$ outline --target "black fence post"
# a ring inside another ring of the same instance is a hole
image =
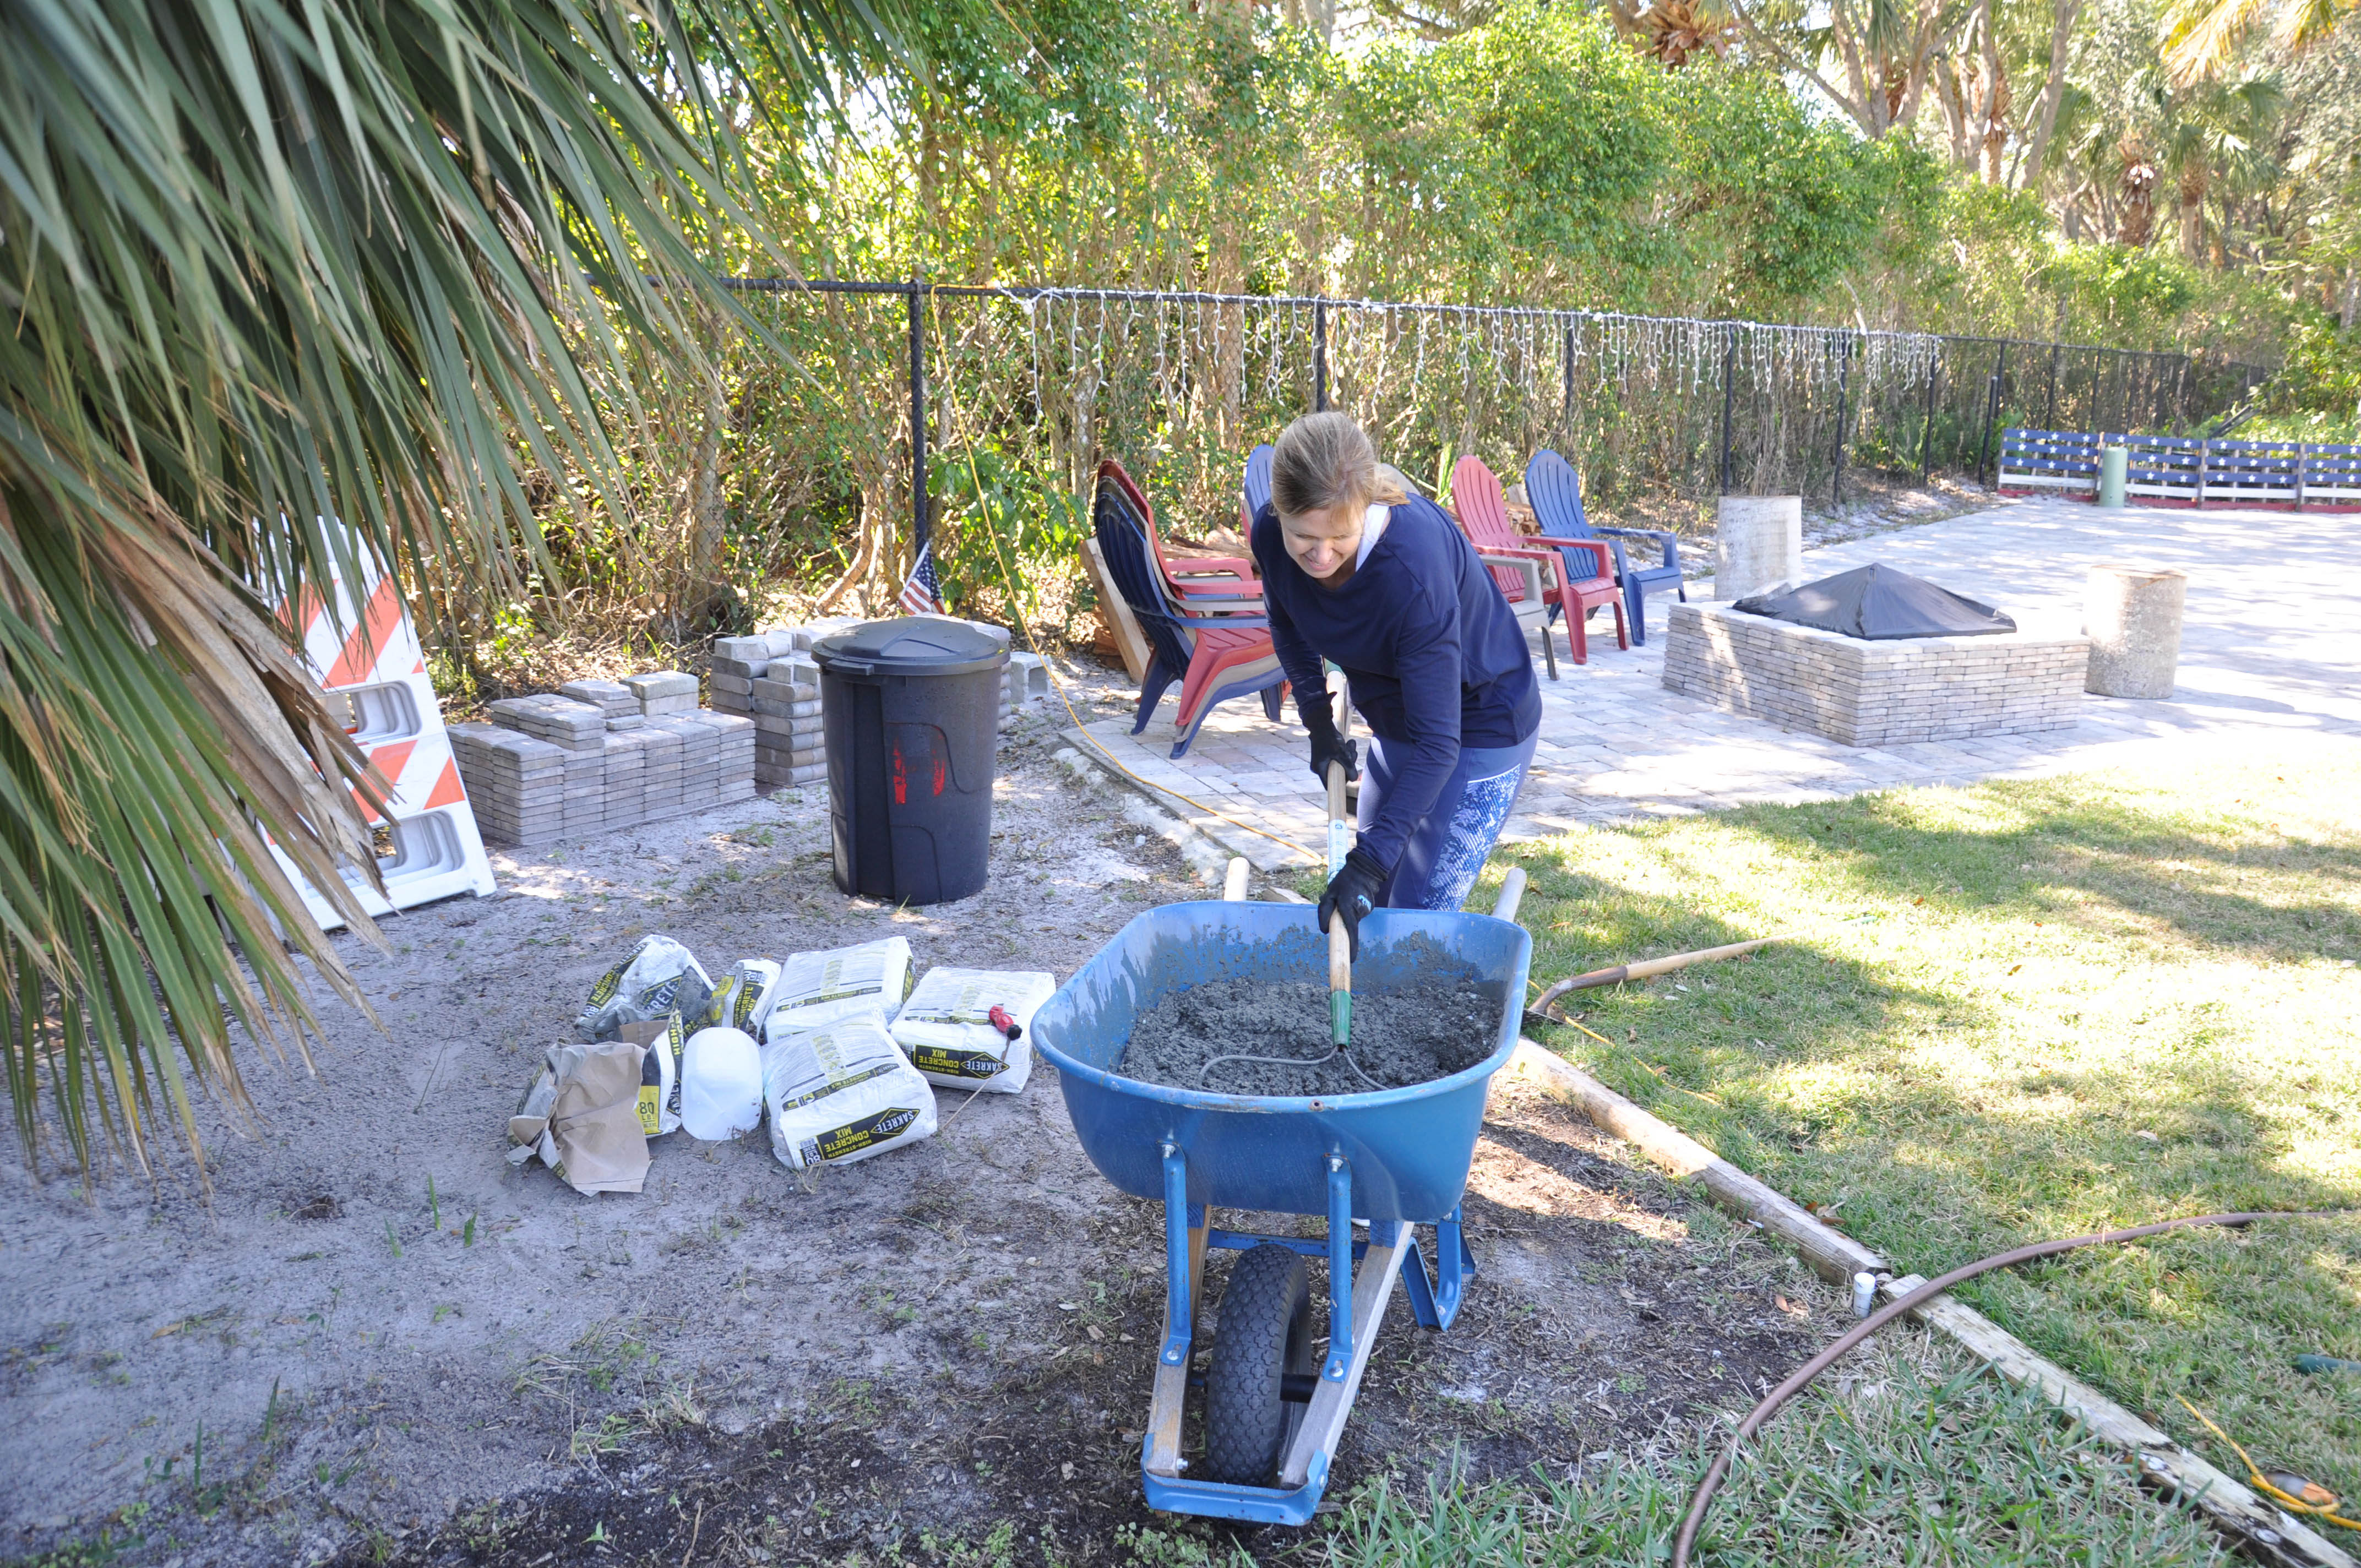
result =
[[[923,302],[928,289],[923,272],[916,272],[906,289],[909,366],[912,541],[914,560],[926,550],[930,541],[928,449],[927,372],[923,326]]]
[[[2049,358],[2048,390],[2043,428],[2049,431],[2055,429],[2057,390],[2060,346],[2059,343],[2052,342]]]
[[[1570,445],[1573,436],[1575,399],[1576,328],[1569,326],[1565,329],[1563,347],[1564,438]]]
[[[1936,405],[1937,389],[1941,368],[1941,353],[1939,345],[1931,357],[1925,405],[1925,415],[1922,426],[1921,475],[1922,487],[1929,482],[1931,472],[1931,439]]]
[[[1834,452],[1831,504],[1840,503],[1842,477],[1848,433],[1847,428],[1850,366],[1853,351],[1853,339],[1849,335],[1843,340],[1839,371],[1836,440]]]
[[[1313,328],[1314,379],[1314,411],[1324,411],[1329,408],[1326,327],[1326,302],[1323,297],[1315,297]]]
[[[1978,467],[1978,484],[1996,489],[1996,472],[1993,483],[1987,484],[1985,475],[1992,450],[1993,437],[2001,402],[2003,383],[2004,378],[2007,344],[2004,340],[1999,347],[1995,368],[1990,381],[1986,423],[1981,445]]]
[[[1734,359],[1737,344],[1737,327],[1732,323],[1725,329],[1725,350],[1722,378],[1724,385],[1724,405],[1722,412],[1721,450],[1719,472],[1719,494],[1730,495],[1733,487],[1732,444],[1734,390]]]

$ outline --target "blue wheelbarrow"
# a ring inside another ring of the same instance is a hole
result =
[[[1400,1277],[1421,1325],[1447,1330],[1477,1265],[1461,1232],[1461,1204],[1491,1080],[1516,1047],[1532,941],[1513,919],[1524,876],[1513,870],[1493,916],[1381,909],[1363,922],[1355,991],[1381,993],[1411,980],[1410,938],[1425,936],[1462,964],[1499,1009],[1485,1058],[1453,1076],[1400,1089],[1320,1098],[1235,1095],[1153,1085],[1115,1074],[1137,1018],[1170,992],[1213,981],[1326,981],[1326,947],[1308,907],[1227,901],[1170,905],[1137,916],[1038,1012],[1036,1043],[1059,1069],[1071,1119],[1093,1164],[1123,1192],[1164,1202],[1169,1299],[1142,1457],[1143,1492],[1151,1508],[1270,1524],[1302,1525],[1313,1516],[1388,1302]],[[1182,1422],[1207,1247],[1237,1250],[1204,1374],[1205,1453],[1194,1474],[1182,1453]],[[1211,1207],[1326,1217],[1325,1241],[1227,1230],[1208,1223]],[[1328,1260],[1327,1346],[1314,1354],[1307,1258]],[[1433,1226],[1433,1271],[1413,1227]]]

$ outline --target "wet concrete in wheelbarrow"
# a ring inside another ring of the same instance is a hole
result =
[[[1168,995],[1137,1020],[1117,1070],[1128,1077],[1163,1085],[1256,1096],[1335,1096],[1406,1087],[1454,1074],[1484,1059],[1498,1042],[1502,1002],[1460,974],[1447,972],[1381,992],[1355,992],[1351,1001],[1348,1044],[1341,1053],[1334,1047],[1328,987],[1314,983],[1234,980],[1207,982]]]
[[[1153,1514],[1140,1502],[1137,1463],[1163,1299],[1160,1211],[1104,1188],[1082,1227],[1019,1237],[1007,1195],[947,1181],[928,1185],[911,1204],[913,1252],[1005,1238],[1040,1250],[1035,1279],[1057,1281],[1052,1300],[989,1302],[984,1311],[941,1315],[920,1295],[867,1312],[906,1371],[813,1377],[800,1409],[733,1435],[713,1423],[675,1422],[588,1458],[566,1486],[463,1509],[439,1527],[348,1549],[340,1563],[531,1565],[544,1562],[837,1563],[1119,1563],[1191,1560],[1187,1541],[1268,1560],[1319,1534]],[[1527,1080],[1497,1079],[1466,1195],[1467,1231],[1481,1267],[1449,1332],[1421,1330],[1397,1295],[1340,1448],[1323,1514],[1380,1476],[1422,1495],[1432,1477],[1454,1472],[1469,1484],[1540,1470],[1561,1478],[1600,1452],[1661,1452],[1682,1443],[1716,1412],[1740,1409],[1846,1325],[1840,1299],[1788,1256],[1657,1173]],[[1202,1365],[1233,1254],[1212,1254],[1197,1344]],[[1317,1234],[1315,1220],[1223,1212],[1223,1223],[1281,1234]],[[569,1420],[596,1426],[598,1402],[586,1392]],[[1193,1451],[1201,1415],[1193,1394],[1187,1419]]]

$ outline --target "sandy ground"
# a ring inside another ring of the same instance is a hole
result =
[[[1162,1290],[1157,1213],[1108,1188],[1079,1152],[1052,1069],[1017,1096],[944,1094],[934,1140],[804,1180],[774,1161],[763,1134],[723,1145],[663,1139],[642,1196],[582,1199],[542,1169],[506,1163],[505,1117],[598,975],[644,931],[683,939],[716,974],[732,959],[906,935],[916,962],[1072,970],[1140,908],[1203,894],[1171,851],[1049,761],[1067,714],[1052,706],[1004,743],[991,886],[961,904],[905,910],[840,896],[829,882],[825,799],[791,793],[552,850],[496,856],[500,892],[390,917],[390,954],[342,943],[389,1032],[332,1004],[315,1074],[250,1055],[251,1135],[208,1113],[209,1199],[181,1168],[152,1187],[130,1174],[40,1182],[9,1161],[0,1185],[0,1557],[113,1542],[132,1563],[663,1561],[814,1561],[1007,1527],[1087,1562],[1140,1523],[1136,1451]],[[1389,1464],[1425,1465],[1455,1441],[1488,1472],[1576,1463],[1590,1448],[1652,1442],[1795,1364],[1824,1332],[1828,1304],[1790,1262],[1729,1229],[1552,1103],[1499,1089],[1471,1191],[1470,1224],[1488,1267],[1450,1335],[1390,1326],[1341,1461],[1340,1486]]]

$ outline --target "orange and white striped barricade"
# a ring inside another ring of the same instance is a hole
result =
[[[462,894],[490,894],[497,884],[460,775],[418,638],[393,575],[371,569],[357,604],[338,577],[328,587],[339,597],[336,616],[321,595],[308,587],[299,607],[306,663],[324,688],[332,718],[342,718],[347,733],[393,784],[390,819],[375,812],[356,794],[356,803],[371,828],[388,897],[381,898],[351,872],[346,873],[372,916]],[[344,924],[325,902],[306,885],[306,902],[325,929]]]

